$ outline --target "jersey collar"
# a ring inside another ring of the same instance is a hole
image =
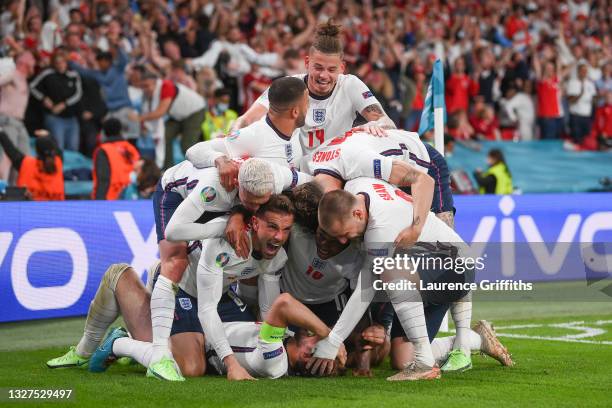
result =
[[[316,100],[325,100],[329,98],[333,93],[335,89],[336,84],[328,94],[322,96],[312,93],[309,88],[308,90],[309,94],[310,97]],[[304,80],[305,83],[307,87],[308,88],[308,75],[305,75]]]
[[[268,115],[266,115],[266,119],[265,120],[268,125],[273,129],[278,136],[284,140],[288,141],[291,139],[291,135],[288,136],[283,133],[273,124]]]

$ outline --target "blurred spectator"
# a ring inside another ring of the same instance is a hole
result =
[[[113,47],[111,51],[99,51],[96,56],[97,69],[88,69],[76,63],[70,62],[69,64],[70,68],[78,72],[81,76],[95,79],[101,87],[108,112],[108,116],[119,119],[123,127],[122,135],[127,139],[134,139],[138,138],[140,130],[137,123],[129,120],[129,115],[134,111],[132,107],[128,92],[128,85],[125,73],[128,62],[128,58],[124,51],[119,47]]]
[[[140,158],[140,154],[134,146],[124,139],[122,133],[122,124],[117,118],[109,118],[103,123],[103,128],[105,140],[95,151],[93,155],[93,189],[91,198],[97,200],[115,200],[120,198],[123,191],[130,183],[130,176],[133,171],[136,164]]]
[[[80,147],[79,151],[86,156],[91,157],[95,148],[98,143],[98,137],[102,124],[103,119],[107,113],[107,108],[101,92],[100,85],[92,78],[85,77],[81,79],[83,96],[79,105],[80,115],[79,121],[80,139]]]
[[[155,189],[158,182],[161,177],[161,171],[154,161],[150,159],[140,159],[135,165],[134,170],[130,175],[130,183],[124,190],[121,195],[121,199],[129,200],[146,199],[150,198]]]
[[[0,124],[11,141],[22,154],[26,155],[30,153],[29,136],[23,122],[29,96],[28,78],[34,73],[35,63],[33,55],[29,51],[25,51],[15,57],[14,67],[11,67],[0,73]],[[11,171],[11,163],[7,156],[0,151],[0,179],[8,180],[12,185],[17,179],[17,173],[15,170]]]
[[[474,130],[476,138],[488,140],[500,140],[501,138],[498,121],[493,107],[486,104],[484,96],[478,96],[476,99],[475,105],[473,109],[473,113],[469,119],[470,124]]]
[[[569,103],[570,121],[570,134],[574,143],[578,145],[582,143],[583,139],[591,132],[591,118],[594,99],[597,93],[594,83],[588,77],[588,67],[585,63],[578,66],[578,77],[570,79],[567,85],[567,94]]]
[[[500,195],[505,194],[511,194],[513,191],[512,177],[505,160],[503,153],[498,149],[491,149],[487,156],[487,163],[490,167],[483,173],[479,168],[473,173],[480,189],[480,194],[496,194]]]
[[[467,75],[465,71],[466,67],[464,57],[460,57],[455,60],[453,69],[451,74],[446,81],[446,107],[449,114],[453,113],[459,110],[467,111],[469,108],[469,99],[478,93],[478,83]]]
[[[237,112],[229,108],[230,94],[228,90],[223,88],[215,91],[214,98],[209,99],[209,107],[206,113],[206,117],[202,125],[202,131],[204,140],[209,140],[227,135],[230,130],[232,125],[238,116]]]
[[[132,120],[143,122],[154,121],[167,115],[168,119],[165,124],[165,153],[164,168],[168,168],[174,165],[173,142],[176,137],[181,136],[181,146],[183,153],[190,147],[201,139],[201,124],[205,120],[206,110],[206,102],[200,95],[181,84],[175,83],[169,80],[162,80],[153,74],[147,72],[142,79],[140,85],[143,91],[143,95],[146,100],[144,104],[143,114],[139,116],[132,116]]]
[[[79,105],[82,95],[82,88],[80,76],[77,72],[68,70],[67,60],[64,51],[55,51],[51,60],[51,67],[44,70],[30,84],[31,92],[34,98],[43,104],[45,111],[44,118],[45,126],[58,143],[58,147],[62,150],[66,149],[75,151],[79,150]]]
[[[612,149],[612,90],[605,92],[604,99],[604,104],[596,110],[594,123],[592,131],[597,141],[597,148],[601,150],[607,150]]]
[[[561,101],[562,94],[561,79],[561,70],[559,61],[545,61],[542,66],[538,55],[534,52],[533,59],[533,65],[536,82],[537,102],[537,112],[538,124],[540,128],[540,137],[543,139],[556,139],[560,138],[563,128],[562,115],[563,117],[563,109]]]
[[[526,93],[519,91],[515,85],[511,85],[506,88],[503,98],[500,101],[500,121],[502,127],[513,128],[517,131],[516,140],[529,141],[534,139],[535,109],[532,99]]]
[[[35,143],[37,157],[25,155],[16,149],[5,132],[0,127],[0,144],[10,159],[13,166],[19,173],[16,186],[25,188],[32,200],[38,201],[65,200],[64,187],[63,168],[61,154],[54,139],[48,136],[48,132],[43,130],[40,134]]]

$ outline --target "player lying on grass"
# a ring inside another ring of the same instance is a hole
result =
[[[306,308],[288,294],[283,294],[274,301],[263,323],[252,321],[254,317],[230,301],[218,309],[225,321],[224,328],[240,362],[253,377],[276,378],[286,374],[288,370],[296,372],[302,371],[316,341],[329,333],[330,329]],[[114,316],[121,314],[131,336],[122,328],[114,328],[107,336],[90,359],[76,355],[74,347],[64,356],[49,361],[47,365],[52,368],[85,366],[89,364],[89,370],[96,372],[105,371],[110,363],[120,356],[129,356],[147,368],[150,363],[153,350],[148,289],[144,287],[137,273],[128,264],[115,264],[108,269],[98,291],[105,294],[105,310],[115,309]],[[205,338],[197,314],[197,299],[180,289],[177,295],[177,315],[173,322],[170,346],[182,373],[186,376],[200,376],[207,372],[226,374],[233,379],[217,355],[212,352],[212,346]],[[88,336],[88,325],[100,317],[102,309],[90,309],[84,337]],[[112,323],[107,314],[103,321],[99,321],[93,328],[103,334]],[[293,338],[285,335],[288,324],[304,328]],[[338,356],[338,366],[342,367],[346,359],[344,349],[340,348]],[[152,268],[152,277],[155,269],[160,270],[158,265]]]
[[[240,167],[238,177],[240,181],[238,189],[228,192],[220,186],[220,180],[218,172],[215,168],[199,169],[194,168],[189,161],[185,161],[167,170],[158,185],[153,197],[156,230],[160,254],[162,273],[152,294],[152,312],[154,353],[150,369],[154,374],[157,370],[157,363],[164,358],[172,358],[167,346],[170,323],[174,315],[174,286],[181,280],[183,272],[187,266],[187,241],[175,242],[168,240],[167,230],[170,222],[174,228],[178,223],[181,231],[190,231],[201,240],[204,228],[203,222],[227,212],[237,203],[241,203],[251,210],[255,210],[269,199],[270,195],[275,192],[279,193],[295,184],[297,174],[286,168],[258,160],[246,160]],[[178,210],[187,212],[180,222],[172,217]],[[244,256],[247,250],[239,253]]]
[[[388,241],[405,228],[415,224],[421,227],[416,240],[427,243],[448,242],[459,248],[457,256],[467,256],[467,247],[454,231],[427,210],[424,215],[414,207],[410,196],[386,182],[374,179],[360,178],[347,182],[345,189],[326,193],[320,203],[318,211],[320,228],[327,234],[337,239],[342,243],[363,239],[368,258],[365,265],[373,265],[375,258],[393,256],[394,243]],[[386,292],[394,308],[400,323],[415,350],[415,362],[390,380],[410,380],[440,378],[440,370],[435,364],[428,333],[422,297],[418,290],[391,290],[388,286]],[[329,363],[334,351],[353,329],[374,297],[372,272],[361,273],[354,293],[329,337],[318,344],[313,363],[314,370]],[[386,283],[407,280],[413,280],[425,271],[420,270],[416,273],[406,270],[391,269],[382,273],[381,278]],[[460,275],[451,270],[434,277],[443,281],[455,279],[468,281],[474,277],[468,270]],[[464,297],[465,291],[450,291],[435,303],[447,305]],[[463,315],[456,318],[457,333],[468,332],[471,315]],[[469,359],[469,343],[463,341],[459,346],[464,356]],[[438,326],[429,328],[437,333]],[[431,276],[420,276],[424,281]]]

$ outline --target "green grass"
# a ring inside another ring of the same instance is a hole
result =
[[[75,398],[72,402],[49,402],[44,405],[63,406],[149,407],[154,406],[177,407],[361,407],[450,406],[454,407],[495,406],[610,406],[610,385],[612,381],[612,345],[571,343],[546,340],[502,338],[518,364],[512,368],[501,367],[495,360],[473,355],[474,369],[463,374],[443,376],[439,381],[411,383],[388,383],[384,378],[394,372],[385,364],[374,372],[375,377],[371,379],[345,377],[328,379],[290,378],[243,383],[231,383],[220,377],[189,379],[184,383],[168,383],[146,378],[142,367],[112,366],[106,374],[93,374],[81,369],[48,370],[44,364],[46,360],[63,354],[68,346],[75,344],[81,333],[84,321],[80,318],[0,325],[0,387],[39,388],[74,388]],[[563,303],[527,302],[482,302],[475,304],[474,319],[488,318],[498,326],[525,324],[542,325],[580,321],[587,327],[599,327],[607,332],[588,340],[611,341],[612,324],[594,325],[599,320],[612,320],[612,302],[569,302]],[[503,333],[556,337],[580,333],[575,330],[543,326],[535,328],[498,330]],[[40,402],[22,404],[41,406]]]

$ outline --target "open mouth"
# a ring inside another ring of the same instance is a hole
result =
[[[266,245],[266,252],[270,254],[274,254],[277,253],[281,246],[281,244],[280,243],[268,242]]]

